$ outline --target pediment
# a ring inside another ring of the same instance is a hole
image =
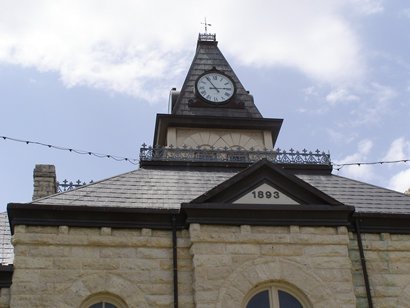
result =
[[[279,189],[267,183],[262,183],[232,202],[236,204],[274,204],[295,205],[299,205],[300,203],[296,201],[285,193]]]
[[[289,171],[282,168],[278,164],[274,164],[264,158],[262,160],[254,164],[190,202],[191,204],[200,203],[217,203],[261,205],[291,205],[295,206],[312,204],[317,205],[341,205],[341,203],[318,189],[297,177]]]

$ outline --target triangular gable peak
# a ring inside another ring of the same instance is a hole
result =
[[[232,202],[236,204],[277,204],[296,205],[301,204],[295,200],[279,189],[275,187],[276,186],[270,183],[264,182],[259,184],[253,189],[246,193],[242,196]]]
[[[172,115],[195,116],[213,116],[257,118],[263,118],[254,103],[253,98],[245,89],[226,59],[220,51],[214,34],[200,34],[195,55],[180,93],[174,92],[171,105]],[[200,76],[209,72],[218,72],[228,77],[234,83],[236,90],[232,99],[228,104],[220,105],[217,107],[202,102],[197,98],[195,86]]]
[[[340,202],[298,178],[289,172],[265,159],[263,159],[226,181],[190,202],[191,204],[206,203],[214,203],[249,204],[294,205],[298,206],[303,205],[342,205]]]

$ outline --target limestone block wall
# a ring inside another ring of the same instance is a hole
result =
[[[374,307],[410,307],[410,235],[403,235],[382,233],[380,234],[362,234],[362,239],[372,296]],[[366,291],[364,286],[364,282],[361,269],[360,257],[357,245],[357,239],[355,234],[350,233],[349,253],[352,261],[352,270],[358,307],[367,307]]]
[[[53,227],[16,226],[13,241],[15,252],[13,283],[11,289],[11,307],[78,307],[90,295],[98,293],[114,294],[127,303],[128,307],[171,307],[173,303],[172,235],[170,231],[164,231],[145,229],[77,228],[64,226]],[[190,242],[187,230],[178,231],[178,243],[179,299],[181,307],[194,307],[192,289],[192,264],[189,250]]]
[[[346,227],[330,228],[303,227],[295,226],[285,227],[233,226],[218,226],[191,224],[190,233],[192,243],[191,250],[194,268],[194,279],[195,307],[200,308],[218,307],[222,308],[236,308],[243,307],[244,300],[251,291],[262,284],[278,282],[294,288],[304,294],[312,307],[356,307],[356,301],[351,270],[352,266],[348,252],[349,238]]]
[[[8,288],[1,288],[0,291],[0,308],[6,308],[10,307],[10,289]]]

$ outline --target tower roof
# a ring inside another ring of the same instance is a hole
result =
[[[188,73],[181,90],[173,105],[172,114],[177,115],[221,116],[226,117],[234,117],[263,118],[254,103],[253,98],[245,89],[229,64],[219,49],[215,34],[207,34],[199,34],[196,52]],[[230,77],[235,84],[236,90],[234,101],[229,104],[215,106],[197,103],[197,98],[195,92],[195,85],[199,77],[204,73],[213,70],[218,71]]]

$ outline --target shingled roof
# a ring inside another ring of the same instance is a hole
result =
[[[33,201],[32,203],[41,204],[84,206],[117,207],[131,207],[165,209],[179,209],[181,203],[188,202],[203,193],[229,178],[237,172],[234,170],[222,171],[218,169],[195,169],[191,170],[185,169],[149,169],[142,168],[72,190]]]
[[[188,202],[205,193],[216,186],[238,174],[243,169],[211,168],[180,168],[159,167],[155,168],[142,168],[68,191],[39,199],[27,204],[39,205],[94,207],[156,209],[166,211],[180,209],[182,203]],[[301,173],[295,172],[297,177],[345,205],[354,206],[356,213],[399,214],[410,214],[410,197],[401,193],[354,180],[331,174],[310,174],[305,172]],[[2,265],[13,264],[13,248],[11,244],[11,236],[7,214],[0,212],[0,253]]]
[[[32,203],[39,204],[67,205],[80,206],[147,208],[164,209],[179,209],[182,202],[188,202],[201,195],[223,182],[229,179],[240,171],[223,168],[211,169],[195,168],[197,169],[141,168],[136,170],[104,180],[87,185],[67,192],[61,193],[33,201]],[[356,212],[367,213],[410,214],[410,197],[401,193],[339,176],[331,174],[324,175],[320,174],[300,174],[296,172],[296,176],[340,202],[355,207]]]
[[[318,189],[334,198],[340,202],[346,205],[354,206],[357,213],[375,213],[398,214],[410,214],[410,197],[402,193],[384,188],[332,174],[328,175],[297,174],[298,177]]]

